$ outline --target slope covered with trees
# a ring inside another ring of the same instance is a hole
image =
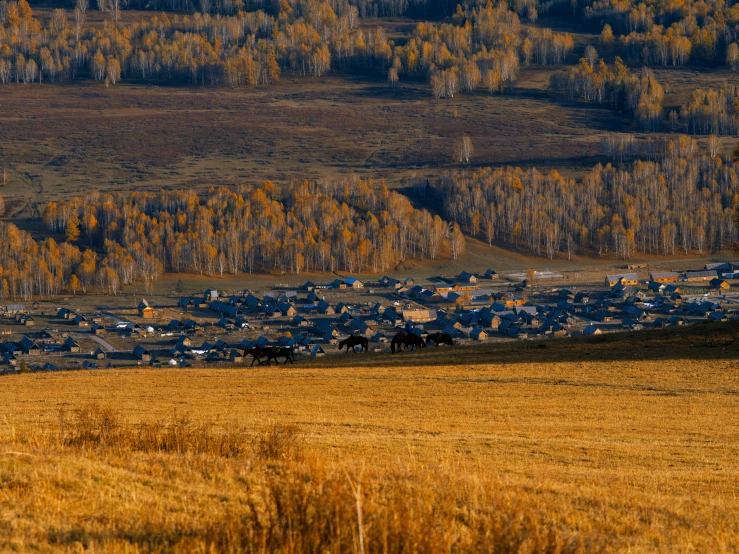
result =
[[[689,136],[669,141],[664,159],[657,161],[636,161],[632,167],[597,166],[580,181],[564,178],[555,171],[545,174],[533,169],[526,171],[519,168],[484,169],[468,174],[452,174],[441,178],[435,186],[444,199],[445,214],[471,235],[488,241],[519,246],[552,258],[562,251],[569,255],[578,250],[602,255],[609,252],[626,259],[637,253],[666,255],[728,248],[737,238],[737,231],[732,222],[732,214],[739,203],[739,166],[725,163],[719,157],[700,154],[695,142]]]

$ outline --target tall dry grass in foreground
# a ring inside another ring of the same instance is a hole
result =
[[[165,422],[129,423],[111,408],[89,405],[72,412],[60,412],[57,425],[3,429],[0,468],[0,549],[19,551],[41,549],[109,551],[282,552],[592,552],[608,549],[608,538],[590,533],[577,521],[565,522],[538,506],[535,491],[520,490],[513,493],[491,476],[454,467],[416,465],[366,466],[332,460],[306,448],[298,427],[276,424],[257,432],[231,426],[226,429],[177,417]]]

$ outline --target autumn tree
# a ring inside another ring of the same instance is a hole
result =
[[[459,163],[469,163],[470,159],[473,154],[474,150],[471,138],[466,135],[455,139],[453,147],[453,159]]]
[[[79,219],[76,213],[71,216],[67,222],[66,227],[66,238],[67,242],[72,242],[76,241],[79,237],[80,231],[79,227],[80,223]]]
[[[107,73],[107,77],[110,83],[114,85],[119,81],[121,74],[121,68],[120,64],[116,58],[110,57],[107,61],[106,67]]]

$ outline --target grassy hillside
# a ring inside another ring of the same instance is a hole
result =
[[[689,329],[595,339],[552,342],[542,349],[520,344],[385,356],[351,355],[276,368],[247,370],[140,370],[31,374],[2,379],[4,404],[0,440],[0,548],[4,550],[74,550],[84,546],[110,551],[220,551],[240,549],[275,551],[490,551],[493,544],[498,552],[729,551],[739,547],[738,463],[737,327],[704,325]]]

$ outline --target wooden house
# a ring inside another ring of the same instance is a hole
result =
[[[148,303],[145,299],[142,299],[138,306],[138,312],[140,317],[146,318],[150,318],[154,317],[154,311],[152,307]]]
[[[679,274],[676,272],[663,272],[657,273],[650,274],[650,281],[657,283],[671,283],[678,282],[679,278]]]
[[[619,274],[607,275],[605,282],[606,286],[612,287],[620,284],[625,286],[634,285],[638,285],[639,280],[636,273],[628,273],[624,274]]]

